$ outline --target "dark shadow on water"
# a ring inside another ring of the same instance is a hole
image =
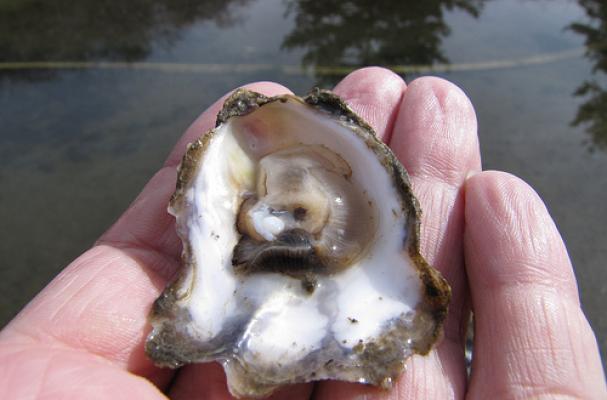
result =
[[[282,44],[283,49],[304,49],[305,53],[302,60],[303,67],[314,70],[318,67],[329,66],[337,66],[354,68],[372,65],[390,66],[395,65],[447,63],[448,61],[441,48],[442,41],[451,31],[444,19],[444,13],[454,9],[462,10],[475,17],[479,16],[485,0],[435,0],[421,1],[353,0],[348,1],[330,0],[321,1],[311,0],[287,0],[287,15],[294,15],[295,27],[285,38]],[[322,74],[316,73],[315,76],[320,86],[332,86],[343,78],[344,74]]]
[[[251,0],[134,0],[130,1],[114,0],[97,1],[93,0],[70,1],[66,0],[0,0],[0,62],[61,61],[138,61],[149,55],[155,45],[169,47],[180,37],[180,30],[196,22],[209,20],[221,27],[231,25],[239,20],[235,7],[247,4]],[[47,79],[56,75],[51,71],[19,71],[2,72],[6,77],[36,80]]]
[[[585,100],[579,108],[576,117],[572,122],[572,126],[584,126],[589,136],[588,146],[590,150],[597,150],[607,151],[607,90],[604,85],[605,78],[607,73],[607,2],[600,0],[578,0],[580,6],[584,9],[589,20],[585,22],[577,22],[570,25],[569,29],[585,37],[586,56],[593,64],[593,77],[583,82],[573,94]]]

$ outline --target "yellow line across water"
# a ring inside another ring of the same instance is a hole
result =
[[[223,64],[189,63],[144,62],[66,61],[33,61],[29,62],[0,62],[0,70],[95,70],[146,70],[176,73],[197,73],[218,74],[275,71],[293,75],[344,75],[359,67],[341,66],[317,66],[308,68],[295,65],[275,64]],[[486,71],[547,64],[559,61],[581,57],[585,50],[584,46],[564,51],[542,54],[521,58],[485,61],[469,63],[463,63],[424,65],[394,65],[386,67],[398,73],[422,73],[468,71]]]

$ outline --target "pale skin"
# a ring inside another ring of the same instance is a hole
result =
[[[607,390],[595,337],[581,309],[576,282],[566,248],[541,199],[526,183],[506,173],[481,170],[476,120],[472,106],[462,90],[439,78],[419,78],[408,85],[399,77],[379,67],[354,71],[334,89],[357,113],[370,123],[408,170],[423,211],[421,244],[424,257],[442,272],[453,288],[453,297],[442,343],[426,357],[416,356],[407,361],[406,370],[390,392],[362,385],[331,381],[290,386],[279,391],[271,398],[298,399],[482,399],[557,398],[606,399]],[[143,352],[144,340],[150,328],[146,320],[151,305],[179,267],[180,243],[174,231],[174,219],[165,213],[168,200],[175,186],[176,168],[187,144],[211,127],[222,103],[220,99],[196,120],[175,147],[163,168],[155,174],[131,206],[94,246],[69,265],[0,332],[0,399],[229,399],[222,369],[216,364],[190,365],[176,371],[156,368]],[[464,330],[471,308],[476,314],[475,352],[470,380],[466,378],[464,358]],[[288,93],[288,89],[275,83],[261,82],[245,86],[268,95]]]

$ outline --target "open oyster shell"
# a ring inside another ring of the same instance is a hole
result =
[[[336,379],[388,387],[403,369],[404,361],[413,353],[426,354],[439,337],[450,297],[450,288],[440,274],[426,263],[419,251],[419,207],[411,189],[406,172],[387,146],[378,140],[371,127],[331,92],[316,90],[303,99],[289,94],[270,98],[247,90],[237,90],[224,104],[215,128],[190,145],[180,166],[177,186],[168,211],[176,217],[178,233],[183,242],[183,268],[178,279],[172,283],[155,303],[150,318],[153,329],[146,342],[146,353],[160,366],[178,367],[186,363],[218,361],[224,366],[230,392],[236,396],[264,397],[280,385],[326,379]]]

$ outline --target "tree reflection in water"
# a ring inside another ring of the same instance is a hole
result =
[[[599,77],[595,76],[591,79],[587,80],[576,90],[575,95],[584,98],[585,102],[579,108],[572,125],[585,127],[591,138],[590,149],[596,148],[607,151],[607,91],[599,81]],[[572,23],[569,28],[575,32],[585,36],[586,52],[587,57],[594,63],[593,73],[607,74],[607,3],[603,0],[578,0],[580,5],[584,8],[589,19],[590,23]]]
[[[479,15],[485,0],[438,0],[416,1],[366,0],[351,0],[347,1],[333,0],[318,1],[314,0],[287,0],[287,14],[295,14],[295,29],[283,40],[283,48],[289,49],[302,48],[306,50],[302,62],[305,67],[310,68],[326,66],[342,66],[354,68],[369,65],[432,64],[438,62],[444,63],[449,62],[440,47],[442,39],[451,32],[444,20],[444,12],[455,8],[463,10],[475,17]],[[317,76],[321,84],[334,84],[344,76]]]
[[[249,0],[93,0],[72,1],[68,0],[0,0],[0,61],[16,62],[24,61],[138,61],[148,56],[155,44],[170,46],[179,36],[179,30],[198,21],[211,20],[220,26],[229,25],[237,20],[234,14],[234,6],[247,4]]]

